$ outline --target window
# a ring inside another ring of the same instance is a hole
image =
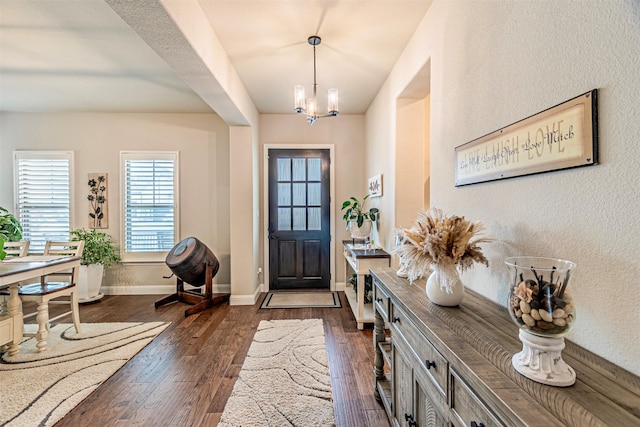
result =
[[[167,252],[173,248],[178,234],[177,196],[178,182],[178,152],[121,152],[121,160],[123,221],[122,232],[123,252],[122,256],[124,261],[163,261]]]
[[[72,185],[71,181],[73,160],[73,152],[55,152],[15,151],[14,156],[14,174],[16,209],[18,218],[23,228],[23,240],[31,240],[29,252],[42,252],[46,241],[51,240],[65,241],[69,239],[69,235],[71,220]]]

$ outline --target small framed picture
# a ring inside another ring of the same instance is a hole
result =
[[[378,197],[382,196],[382,174],[379,174],[375,176],[368,179],[368,192],[370,197]]]

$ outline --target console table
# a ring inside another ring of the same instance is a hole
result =
[[[365,296],[364,294],[365,288],[365,276],[369,274],[369,269],[376,267],[390,267],[390,254],[381,249],[373,248],[368,250],[364,244],[355,244],[350,240],[343,241],[344,249],[343,253],[345,260],[345,294],[356,319],[358,329],[363,329],[365,323],[374,323],[372,303],[364,303]],[[350,276],[350,269],[357,275],[357,292],[347,281]]]
[[[425,292],[423,279],[412,284],[406,279],[399,278],[391,267],[371,269],[374,291],[375,394],[383,404],[393,427],[443,426],[467,426],[478,427],[501,426],[640,426],[640,378],[567,340],[562,357],[576,370],[577,382],[569,387],[552,387],[535,382],[519,374],[511,365],[511,356],[522,349],[517,327],[511,320],[505,308],[467,289],[463,302],[457,307],[442,307],[429,302]]]

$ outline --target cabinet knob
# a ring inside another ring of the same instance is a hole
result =
[[[376,302],[377,302],[381,303],[383,300],[382,298],[378,297],[376,297]]]
[[[429,369],[433,367],[434,369],[436,366],[436,365],[435,361],[432,361],[428,359],[426,359],[425,362],[426,368]]]
[[[410,414],[406,413],[404,413],[405,420],[407,421],[411,418]]]
[[[396,316],[395,315],[392,319],[392,323],[396,323],[400,321],[400,318]]]
[[[476,421],[471,421],[470,424],[471,427],[485,427],[484,423],[480,422],[481,423],[477,423]]]

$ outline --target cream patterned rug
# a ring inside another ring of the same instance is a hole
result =
[[[165,329],[170,324],[163,322],[151,323],[114,323],[82,324],[82,334],[76,334],[72,324],[59,324],[51,328],[47,343],[47,351],[38,354],[35,348],[35,338],[24,339],[19,354],[11,357],[3,352],[0,362],[0,426],[49,426],[53,425],[85,398]]]
[[[294,426],[307,427],[335,426],[327,353],[325,343],[323,323],[321,319],[306,319],[304,320],[283,320],[261,321],[232,392],[221,417],[218,427],[286,427]]]
[[[261,308],[340,308],[341,304],[338,292],[332,291],[330,292],[269,292],[261,304]]]

